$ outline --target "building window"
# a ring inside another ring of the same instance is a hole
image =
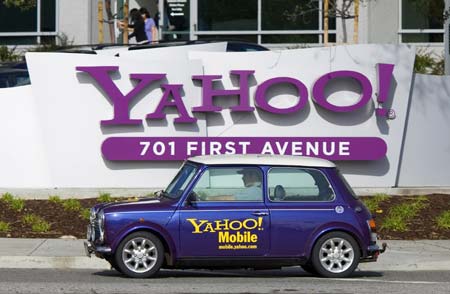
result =
[[[197,0],[197,27],[194,33],[195,37],[199,39],[236,39],[263,44],[296,44],[300,43],[313,44],[319,44],[323,42],[323,33],[322,12],[323,0],[313,1],[283,0],[248,0],[244,1],[230,0]],[[335,40],[336,30],[336,22],[334,17],[329,19],[330,41]]]
[[[444,0],[432,0],[428,1],[412,0],[402,0],[400,4],[401,26],[399,34],[401,43],[442,43],[444,32],[443,26],[444,22],[443,18],[444,4]]]
[[[0,3],[0,45],[7,45],[11,44],[18,45],[25,45],[38,44],[42,42],[54,42],[57,34],[57,13],[56,0],[38,0],[35,7],[27,10],[21,10],[20,8],[12,7],[6,7],[1,0]]]

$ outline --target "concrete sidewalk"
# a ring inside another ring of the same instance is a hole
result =
[[[106,261],[95,257],[90,258],[86,257],[84,253],[83,240],[39,239],[22,239],[0,238],[0,268],[44,268],[67,269],[109,269],[110,267]],[[366,271],[406,271],[429,270],[450,270],[450,240],[421,240],[417,241],[387,241],[388,245],[387,251],[379,257],[378,263],[370,263],[360,264],[359,269]]]

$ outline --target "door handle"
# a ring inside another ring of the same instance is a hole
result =
[[[252,215],[259,216],[266,216],[270,214],[267,212],[258,212],[260,211],[252,213]]]

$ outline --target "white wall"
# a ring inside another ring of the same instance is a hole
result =
[[[58,11],[59,33],[63,33],[67,35],[69,41],[73,41],[73,44],[87,44],[91,43],[91,38],[90,34],[92,21],[91,14],[90,6],[91,0],[79,0],[75,1],[71,0],[59,0],[58,3],[59,13]]]
[[[450,76],[441,76],[423,75],[417,74],[415,77],[405,139],[404,150],[398,185],[402,187],[435,186],[450,186],[450,175],[449,171],[450,163]]]

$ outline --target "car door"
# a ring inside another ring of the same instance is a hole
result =
[[[180,208],[180,256],[184,258],[189,257],[213,257],[236,256],[261,256],[268,253],[270,241],[270,221],[269,212],[263,200],[262,170],[256,167],[245,167],[209,167],[204,170],[191,192],[190,199]],[[242,174],[244,170],[248,172],[252,172],[260,177],[259,187],[254,182],[252,186],[245,187],[243,178],[247,177]]]
[[[335,204],[335,195],[332,188],[325,175],[319,169],[295,167],[273,167],[267,172],[268,192],[269,200],[267,203],[271,217],[271,246],[270,255],[282,257],[296,257],[304,255],[307,247],[307,243],[310,239],[313,232],[336,219]]]

